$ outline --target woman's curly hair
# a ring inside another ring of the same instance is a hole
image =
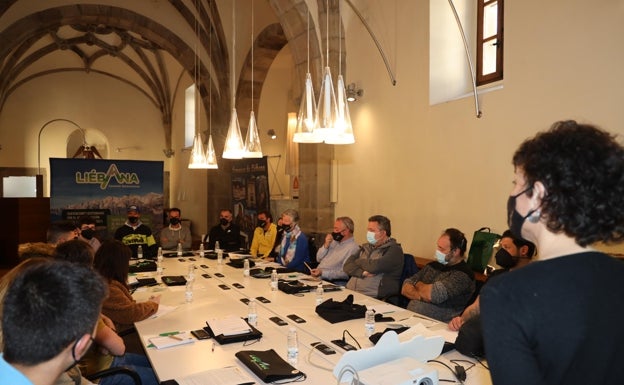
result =
[[[541,210],[548,229],[556,233],[562,232],[574,238],[579,245],[584,246],[600,241],[610,243],[624,240],[624,148],[616,140],[614,136],[592,125],[580,124],[572,120],[555,122],[549,130],[538,134],[522,143],[512,158],[514,166],[523,170],[528,186],[540,181],[546,187],[546,195],[542,202]]]

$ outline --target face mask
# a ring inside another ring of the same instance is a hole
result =
[[[281,230],[287,233],[291,231],[291,228],[292,224],[286,225],[288,224],[282,224],[281,228],[283,229]]]
[[[507,204],[508,226],[512,234],[517,238],[523,238],[521,231],[524,221],[537,210],[530,210],[524,218],[516,209],[516,198],[528,191],[533,187],[530,187],[515,195],[509,196]]]
[[[375,237],[375,232],[371,231],[367,231],[366,236],[367,241],[372,245],[374,245],[377,243],[377,239]]]
[[[180,222],[180,218],[175,217],[171,217],[173,218],[170,218],[170,224],[174,225],[178,225]]]
[[[134,224],[138,222],[139,218],[135,216],[131,216],[127,218],[129,223]]]
[[[438,250],[436,250],[435,253],[435,257],[438,262],[444,265],[447,265],[448,263],[447,259],[446,261],[446,257],[447,255],[442,252]]]
[[[92,239],[93,238],[95,234],[95,230],[94,230],[90,228],[86,228],[86,229],[81,230],[81,233],[82,237],[88,240]]]
[[[224,218],[220,218],[220,224],[223,226],[225,226],[229,224],[229,221],[228,220]]]
[[[264,228],[266,224],[266,221],[264,220],[258,220],[257,225],[257,227]]]
[[[333,239],[338,242],[339,242],[345,237],[340,233],[342,232],[332,232],[331,234]]]
[[[495,256],[496,262],[498,265],[505,269],[508,269],[514,267],[517,263],[517,259],[516,259],[506,250],[502,248],[497,251],[497,252]]]

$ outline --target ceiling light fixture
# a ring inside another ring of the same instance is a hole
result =
[[[208,81],[209,93],[209,114],[208,118],[209,124],[209,137],[208,144],[206,152],[207,168],[210,169],[218,169],[217,159],[212,137],[212,77],[210,76]],[[209,30],[209,55],[213,54],[212,53],[212,26],[209,22],[208,28]]]
[[[194,106],[192,119],[188,119],[193,124],[195,132],[193,143],[188,166],[189,169],[204,169],[208,167],[200,130],[200,122],[199,113],[200,109],[199,74],[199,58],[198,54],[199,36],[199,15],[195,14],[194,30],[196,38],[194,42],[193,81],[193,85],[192,89]],[[198,4],[198,0],[195,0],[194,4],[196,13],[199,13]]]
[[[232,108],[231,117],[222,158],[231,159],[242,159],[244,151],[244,147],[241,135],[240,126],[237,115],[236,108],[235,65],[236,45],[236,25],[235,20],[236,0],[232,1],[232,50],[231,54],[232,62],[232,69],[231,78],[232,85],[231,89],[232,95]]]
[[[251,109],[243,157],[246,158],[262,158],[263,154],[262,153],[260,138],[254,111],[254,0],[251,0]]]
[[[273,140],[277,138],[277,137],[276,133],[274,129],[269,129],[267,132],[268,136]]]
[[[357,89],[355,83],[351,83],[347,85],[346,90],[347,101],[350,102],[354,102],[356,101],[363,96],[364,90],[362,89]]]
[[[329,0],[326,0],[326,65],[323,76],[317,109],[317,114],[315,130],[315,134],[320,136],[324,141],[326,137],[335,127],[338,111],[334,89],[329,62]]]

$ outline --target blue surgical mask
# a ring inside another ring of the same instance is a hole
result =
[[[446,260],[446,256],[448,256],[442,252],[438,250],[436,250],[435,253],[435,257],[438,262],[444,265],[448,264],[448,261]]]
[[[377,243],[377,239],[375,237],[375,232],[371,231],[367,231],[366,236],[367,241],[372,245],[374,245]]]

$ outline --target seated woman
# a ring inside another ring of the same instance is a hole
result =
[[[281,215],[283,234],[280,250],[276,257],[275,261],[289,269],[302,272],[307,271],[305,264],[310,262],[308,244],[307,238],[298,225],[299,219],[299,215],[297,211],[293,209],[287,209]]]
[[[129,327],[136,322],[141,321],[151,316],[157,312],[159,306],[160,296],[152,296],[148,301],[142,302],[136,302],[132,297],[129,291],[127,280],[129,269],[129,262],[132,255],[131,249],[120,241],[116,240],[110,240],[104,242],[95,254],[94,267],[105,279],[109,285],[109,296],[105,299],[102,309],[103,314],[110,318],[118,327]]]

